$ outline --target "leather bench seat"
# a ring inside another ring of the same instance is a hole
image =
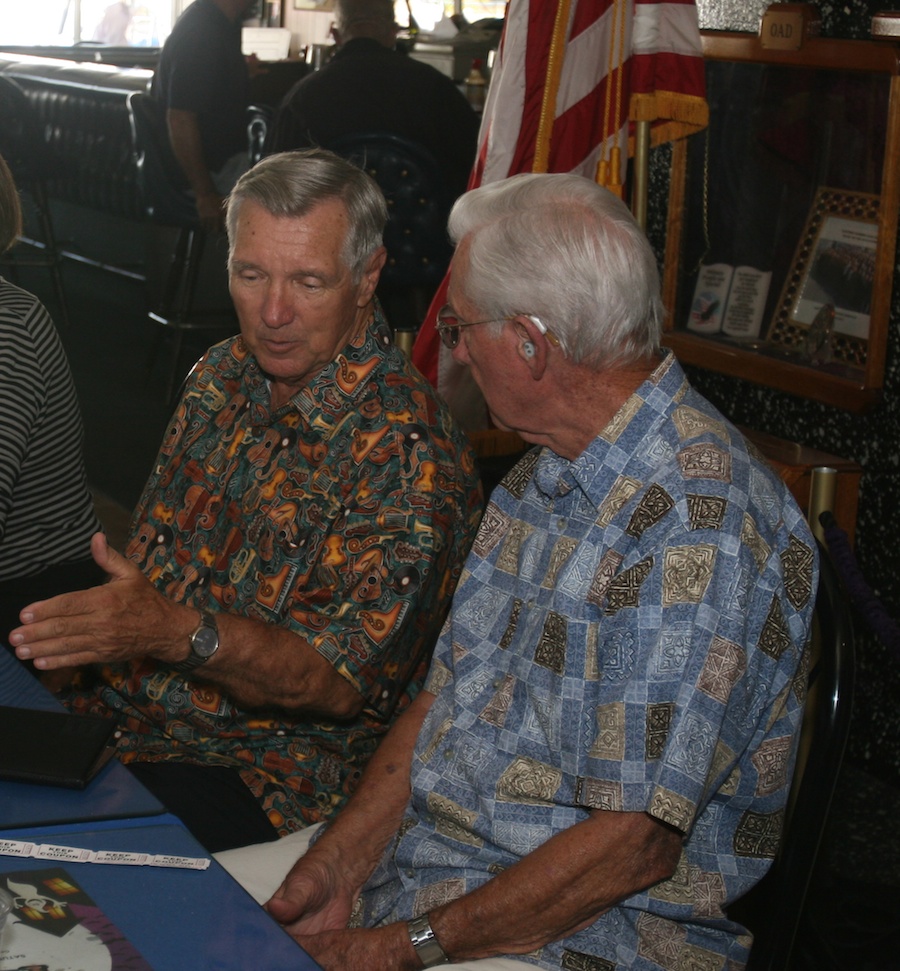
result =
[[[51,198],[129,218],[143,219],[137,184],[126,99],[131,90],[148,91],[152,77],[152,70],[43,57],[23,56],[0,52],[0,71],[15,80],[25,92],[39,119],[48,148],[61,161],[60,176],[47,182],[47,190]]]

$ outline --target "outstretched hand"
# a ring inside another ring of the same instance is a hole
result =
[[[33,660],[37,670],[46,671],[69,666],[125,660],[136,657],[151,656],[164,660],[178,660],[179,637],[185,641],[196,622],[192,611],[169,602],[154,588],[136,565],[110,547],[103,533],[96,533],[91,540],[92,557],[108,577],[108,583],[86,590],[65,594],[26,606],[19,615],[23,625],[10,633],[9,640],[19,659]]]

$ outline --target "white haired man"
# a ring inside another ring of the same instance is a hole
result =
[[[817,571],[812,536],[785,486],[748,448],[740,433],[692,389],[673,356],[660,353],[658,279],[653,253],[624,204],[586,179],[567,175],[524,175],[470,192],[457,203],[449,225],[457,246],[440,333],[458,361],[471,367],[495,422],[536,445],[495,490],[463,573],[422,694],[391,731],[368,768],[357,794],[285,876],[275,868],[269,910],[325,968],[410,969],[454,962],[465,968],[628,969],[739,968],[746,962],[750,938],[724,911],[766,872],[777,846],[802,712],[804,664]],[[252,849],[225,860],[241,880]]]

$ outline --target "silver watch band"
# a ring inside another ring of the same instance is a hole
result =
[[[410,940],[425,969],[448,963],[449,959],[439,943],[430,924],[429,916],[425,914],[408,921],[408,929]]]
[[[218,625],[215,615],[203,608],[198,608],[200,615],[200,623],[190,637],[190,654],[185,660],[172,665],[174,669],[184,673],[189,673],[206,662],[218,649],[219,644],[218,635]],[[197,639],[201,632],[212,631],[212,640],[210,644],[208,635],[202,649],[198,650]]]

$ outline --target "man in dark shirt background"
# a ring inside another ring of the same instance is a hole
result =
[[[479,119],[453,81],[431,66],[422,63],[394,49],[397,32],[391,0],[335,0],[333,36],[339,49],[322,69],[300,80],[286,95],[277,114],[269,148],[273,152],[319,145],[326,147],[342,136],[367,132],[388,132],[424,145],[437,160],[453,198],[464,192],[475,159]]]
[[[159,104],[174,155],[194,193],[201,222],[209,229],[220,228],[223,220],[222,201],[238,178],[248,167],[247,109],[250,99],[248,67],[241,49],[241,31],[243,19],[254,5],[254,0],[195,0],[177,21],[162,50],[151,92]]]

